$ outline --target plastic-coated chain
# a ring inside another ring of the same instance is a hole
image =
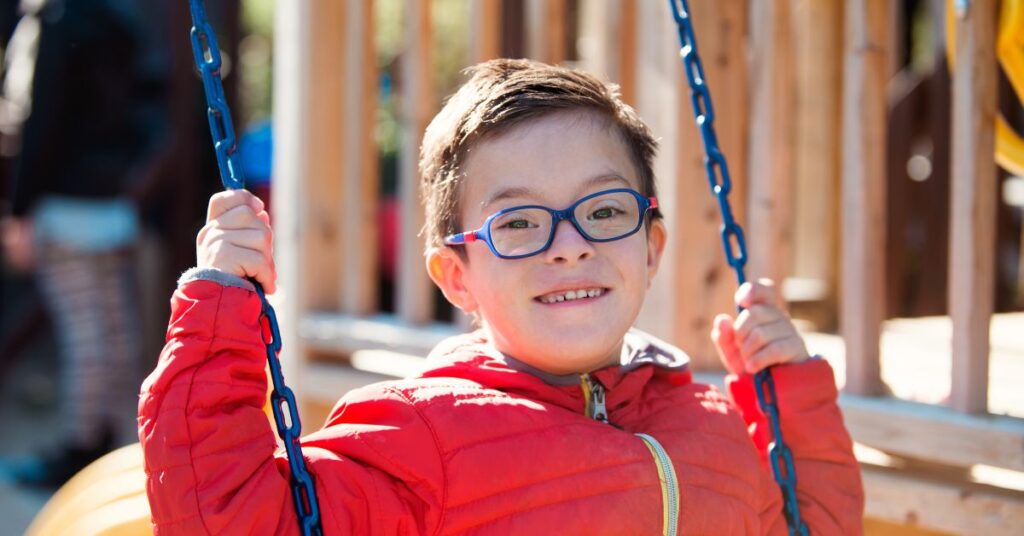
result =
[[[740,285],[746,281],[744,270],[747,259],[746,247],[742,229],[733,216],[728,198],[732,185],[725,157],[719,147],[714,127],[714,109],[697,48],[696,39],[687,0],[668,0],[677,29],[681,46],[680,53],[689,87],[696,122],[700,130],[705,156],[704,162],[711,190],[717,201],[722,217],[721,236],[727,263],[734,271]],[[775,388],[770,369],[763,369],[754,376],[755,389],[759,404],[770,425],[774,440],[769,447],[769,457],[775,479],[782,492],[784,503],[784,511],[791,536],[799,535],[806,536],[809,532],[807,526],[801,521],[796,493],[796,475],[791,451],[783,441]]]
[[[282,347],[279,329],[274,310],[267,300],[262,286],[252,279],[261,302],[261,326],[272,383],[271,404],[278,433],[284,444],[291,474],[290,485],[301,532],[306,536],[322,534],[318,502],[312,477],[306,467],[300,448],[301,425],[294,393],[285,384],[278,355]],[[221,58],[215,34],[207,20],[202,0],[189,0],[193,25],[191,36],[194,59],[202,79],[208,107],[208,118],[222,182],[225,189],[243,189],[245,185],[241,170],[231,115],[224,93],[220,74]]]

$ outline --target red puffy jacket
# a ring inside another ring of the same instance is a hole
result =
[[[433,353],[435,367],[420,378],[375,384],[350,392],[337,404],[323,428],[302,439],[303,453],[315,478],[325,535],[404,534],[786,534],[780,493],[758,451],[764,432],[748,378],[729,385],[740,410],[712,387],[695,383],[671,350],[637,346],[628,365],[606,367],[561,386],[563,378],[542,378],[489,351],[477,335],[452,339]],[[288,484],[288,464],[262,409],[266,396],[265,355],[259,331],[260,302],[253,291],[202,280],[184,283],[174,295],[167,342],[155,371],[143,385],[139,410],[139,432],[144,452],[153,523],[157,534],[293,534],[299,532]],[[818,360],[774,369],[784,435],[795,457],[801,514],[815,535],[860,533],[863,500],[858,467],[838,409],[831,370],[826,362]]]

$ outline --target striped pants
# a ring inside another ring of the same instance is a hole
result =
[[[85,447],[98,445],[105,431],[113,427],[128,414],[134,414],[136,404],[138,355],[140,344],[138,301],[135,290],[133,250],[123,249],[94,252],[77,251],[56,243],[44,241],[38,247],[37,278],[57,336],[61,362],[60,383],[62,421],[69,442]]]

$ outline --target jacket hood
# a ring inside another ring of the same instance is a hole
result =
[[[583,401],[581,388],[582,372],[563,375],[552,374],[497,351],[489,341],[486,331],[478,330],[470,333],[449,338],[437,345],[427,358],[427,369],[419,377],[428,378],[458,378],[473,381],[485,387],[536,400],[573,408]],[[620,363],[590,372],[589,376],[605,386],[608,407],[612,412],[618,406],[627,404],[638,398],[649,382],[656,378],[665,378],[677,385],[684,385],[692,382],[688,356],[681,350],[644,332],[634,328],[624,335]]]

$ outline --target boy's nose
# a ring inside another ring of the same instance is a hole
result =
[[[589,241],[581,235],[571,222],[563,220],[557,224],[551,246],[543,253],[547,262],[572,264],[591,257],[595,254],[594,244]]]

